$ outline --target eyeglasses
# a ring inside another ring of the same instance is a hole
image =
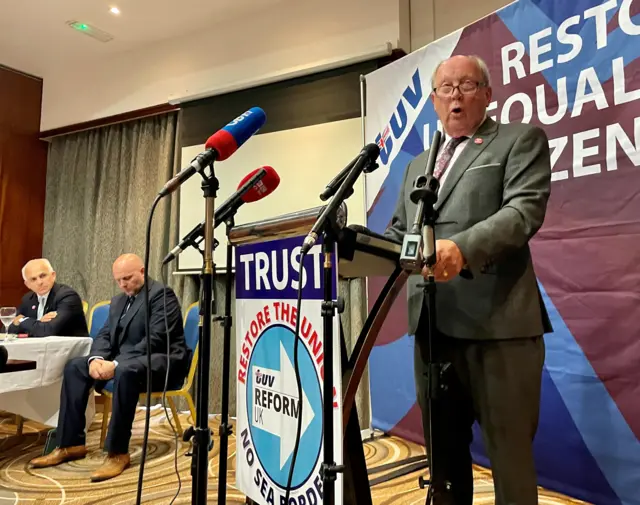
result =
[[[465,81],[455,86],[447,83],[439,85],[439,87],[433,88],[433,90],[438,97],[443,98],[450,97],[453,93],[456,88],[460,91],[461,94],[470,95],[475,93],[479,87],[484,87],[486,84],[482,82],[472,81]]]

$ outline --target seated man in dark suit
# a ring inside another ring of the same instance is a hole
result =
[[[32,460],[33,467],[42,468],[85,457],[87,453],[85,438],[85,411],[92,386],[100,392],[108,381],[113,380],[113,406],[105,446],[108,455],[103,465],[91,475],[91,481],[101,481],[120,475],[130,465],[129,444],[139,394],[146,391],[147,363],[147,340],[151,345],[151,358],[152,390],[163,391],[167,369],[167,345],[170,344],[169,363],[169,386],[184,380],[188,365],[188,354],[184,338],[181,309],[174,291],[160,283],[149,279],[150,335],[146,335],[143,285],[144,281],[144,268],[142,260],[134,254],[124,254],[113,263],[113,276],[123,293],[112,298],[107,321],[95,339],[88,357],[74,358],[67,363],[64,372],[61,396],[61,407],[57,430],[57,448],[49,454]]]
[[[56,283],[56,273],[47,259],[35,259],[26,263],[22,270],[23,277],[25,284],[31,291],[24,296],[18,311],[18,315],[8,329],[9,333],[20,333],[35,337],[58,336],[88,336],[89,334],[80,296],[71,288],[63,284]]]

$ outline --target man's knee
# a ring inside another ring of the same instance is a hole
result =
[[[88,357],[77,357],[68,361],[65,366],[64,371],[64,377],[71,377],[75,378],[80,377],[88,377]]]
[[[117,365],[114,372],[114,381],[117,383],[121,381],[127,382],[138,381],[142,378],[145,373],[144,369],[136,365],[124,362]]]

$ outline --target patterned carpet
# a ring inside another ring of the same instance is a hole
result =
[[[116,505],[135,504],[144,421],[144,411],[139,411],[134,426],[132,445],[132,466],[116,479],[100,483],[90,483],[89,474],[102,463],[103,455],[99,448],[100,420],[102,414],[97,414],[88,436],[89,456],[85,459],[51,468],[35,470],[27,468],[27,461],[41,453],[46,439],[47,427],[25,421],[22,439],[15,436],[14,416],[0,413],[0,504],[67,505],[72,504],[95,504]],[[144,481],[143,502],[147,504],[169,504],[178,489],[174,465],[174,436],[162,410],[158,409],[152,413]],[[374,504],[393,505],[397,504],[410,505],[424,503],[425,491],[419,488],[417,478],[425,472],[419,471],[371,486]],[[377,467],[424,454],[423,447],[392,437],[380,437],[364,444],[369,471]],[[180,493],[174,504],[191,504],[190,457],[185,456],[190,444],[180,442],[178,449],[178,465],[182,482]],[[494,504],[491,472],[475,467],[475,504]],[[245,497],[234,488],[235,450],[235,438],[231,436],[229,450],[227,504],[245,504]],[[218,461],[218,439],[210,455],[209,478],[209,503],[217,503]],[[586,504],[540,489],[540,505],[563,504]],[[392,470],[371,472],[370,480],[376,479]],[[212,419],[211,426],[214,434],[218,433],[218,422]],[[182,426],[188,426],[189,421],[185,416]]]

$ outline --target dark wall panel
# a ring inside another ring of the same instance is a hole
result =
[[[16,306],[26,290],[21,275],[21,268],[27,260],[41,255],[42,251],[46,173],[47,144],[39,139],[42,92],[42,80],[28,76],[0,66],[0,305]]]
[[[181,123],[181,146],[203,144],[211,134],[248,109],[254,106],[262,107],[267,116],[267,121],[259,133],[266,133],[359,117],[361,113],[360,82],[360,75],[368,73],[399,56],[395,54],[389,58],[361,63],[342,68],[284,81],[183,104]]]

